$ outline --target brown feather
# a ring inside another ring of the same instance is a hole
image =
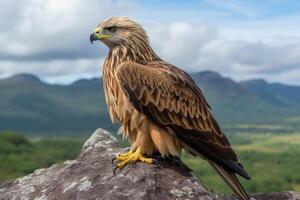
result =
[[[211,165],[222,178],[230,187],[232,190],[242,198],[242,200],[250,200],[250,198],[247,193],[244,189],[240,182],[237,178],[235,174],[229,171],[223,167],[212,162],[209,162]]]
[[[103,28],[111,26],[116,26],[120,28],[120,34],[122,38],[117,44],[112,41],[107,41],[106,44],[110,47],[110,51],[104,63],[103,74],[105,97],[110,115],[113,122],[117,120],[121,122],[122,126],[120,130],[126,138],[128,137],[133,149],[140,147],[145,154],[151,154],[155,151],[159,151],[163,156],[172,155],[179,155],[183,146],[195,155],[199,155],[208,160],[217,171],[237,194],[242,198],[246,199],[246,194],[233,173],[237,173],[246,178],[250,178],[239,162],[237,156],[231,147],[225,135],[212,115],[210,108],[201,91],[187,73],[182,70],[163,61],[157,56],[150,46],[146,33],[141,26],[127,18],[119,17],[113,17],[100,24]]]
[[[124,62],[118,66],[116,73],[118,81],[130,101],[137,110],[145,115],[162,128],[170,127],[179,139],[203,156],[209,160],[221,166],[225,169],[233,173],[237,173],[242,176],[248,179],[249,176],[239,163],[237,156],[231,147],[229,142],[216,121],[213,117],[204,97],[199,89],[193,81],[184,73],[177,68],[162,62],[151,61],[141,64],[130,62]],[[120,76],[125,72],[135,71],[137,73],[136,80],[141,87],[148,88],[158,87],[158,92],[160,97],[158,102],[152,98],[152,94],[147,89],[140,99],[137,99],[137,95],[134,90],[129,90],[127,76]],[[173,104],[164,103],[169,99],[173,99],[177,103],[174,109]],[[188,113],[200,113],[197,115],[188,116]],[[150,85],[159,80],[159,85]],[[146,81],[143,79],[152,79],[155,81]],[[199,106],[194,107],[192,102]],[[177,75],[177,79],[173,78]]]

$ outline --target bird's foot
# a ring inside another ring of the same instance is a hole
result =
[[[116,160],[119,161],[119,162],[114,169],[114,175],[118,169],[121,170],[128,164],[134,164],[139,161],[144,162],[148,164],[152,164],[153,163],[153,159],[151,158],[146,158],[142,153],[141,149],[139,148],[138,147],[134,153],[131,149],[130,151],[126,153],[120,154],[116,157]]]

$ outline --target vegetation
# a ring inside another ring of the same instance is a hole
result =
[[[0,80],[0,131],[7,130],[39,135],[54,135],[69,134],[70,136],[79,135],[83,135],[91,132],[97,128],[101,127],[112,131],[116,131],[118,126],[113,126],[111,122],[107,110],[103,90],[102,79],[96,78],[88,80],[79,80],[72,84],[68,85],[53,85],[40,81],[37,77],[27,74],[20,74],[9,78]],[[244,82],[239,82],[226,78],[215,72],[206,71],[192,74],[191,75],[195,81],[201,88],[208,102],[212,107],[214,115],[228,133],[233,132],[237,133],[250,131],[263,133],[267,132],[288,133],[295,130],[300,131],[299,115],[300,109],[300,87],[268,83],[261,80],[255,80]],[[245,125],[231,126],[234,124],[243,124]]]
[[[228,136],[238,154],[243,165],[252,177],[252,181],[241,180],[249,192],[260,192],[283,191],[289,190],[300,191],[300,175],[299,171],[300,161],[300,134],[277,135],[267,134],[237,134]],[[191,156],[184,155],[183,160],[191,167],[202,182],[210,188],[214,188],[215,191],[225,193],[230,192],[229,188],[225,185],[212,169],[205,161],[191,157]]]
[[[59,163],[66,160],[74,158],[77,156],[81,148],[83,141],[82,139],[66,139],[62,138],[42,139],[38,139],[30,140],[24,136],[25,135],[10,132],[0,133],[0,182],[10,179],[22,176],[33,172],[35,169],[48,167],[55,163]]]
[[[252,181],[247,181],[241,180],[249,192],[263,192],[292,190],[296,191],[300,191],[300,175],[299,171],[300,161],[300,134],[286,134],[282,135],[276,134],[235,134],[229,135],[230,140],[235,149],[238,153],[242,163],[252,177]],[[0,136],[0,182],[25,175],[32,172],[38,168],[47,167],[55,163],[59,163],[69,159],[75,158],[78,154],[85,139],[63,138],[37,138],[29,139],[21,134],[11,133],[2,133]],[[181,159],[193,169],[197,176],[204,184],[218,192],[231,192],[221,179],[212,169],[207,162],[189,155],[183,155]]]
[[[7,79],[0,80],[0,130],[8,130],[19,131],[36,136],[31,137],[15,133],[0,133],[0,182],[30,173],[36,169],[49,166],[77,156],[83,143],[84,139],[73,139],[86,135],[99,127],[115,131],[119,125],[113,126],[110,122],[105,103],[101,79],[79,80],[70,85],[51,85],[43,82],[33,75],[20,74]],[[254,80],[242,82],[236,82],[213,72],[206,71],[192,74],[193,79],[199,85],[212,108],[214,115],[221,124],[226,133],[233,133],[229,137],[243,164],[252,177],[252,181],[242,181],[250,192],[261,192],[291,190],[300,191],[300,175],[299,171],[300,161],[300,119],[299,115],[300,109],[300,87],[269,83],[262,80]],[[183,159],[195,172],[201,181],[218,192],[230,192],[228,188],[205,161],[184,154]],[[64,134],[65,138],[52,136]],[[126,141],[121,144],[126,146]]]

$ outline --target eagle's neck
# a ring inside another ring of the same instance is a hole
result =
[[[138,44],[130,43],[132,44],[122,45],[116,46],[110,49],[108,56],[105,61],[104,66],[106,68],[108,68],[113,71],[119,64],[126,61],[130,61],[140,63],[147,61],[161,60],[155,53],[152,48],[148,45]]]

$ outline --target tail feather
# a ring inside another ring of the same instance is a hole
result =
[[[210,161],[211,162],[209,162],[216,171],[230,187],[242,200],[250,200],[250,198],[242,186],[240,182],[236,176],[235,173],[231,172],[219,165],[215,163]]]

